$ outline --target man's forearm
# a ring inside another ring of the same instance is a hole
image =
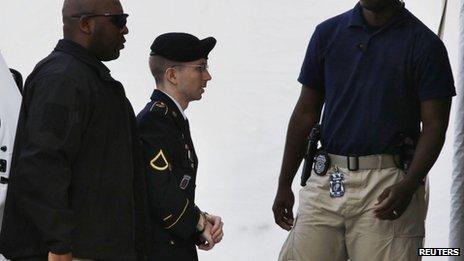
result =
[[[294,113],[291,118],[288,128],[285,147],[282,165],[279,180],[279,187],[291,187],[294,177],[304,155],[304,150],[306,146],[307,142],[307,138],[311,129],[318,123],[319,119],[319,115],[317,114],[305,115],[297,113]]]
[[[446,131],[446,127],[440,126],[432,126],[428,127],[424,127],[422,131],[415,151],[413,160],[406,176],[405,181],[409,183],[415,187],[415,188],[419,186],[432,167],[436,161],[441,151],[444,144]]]
[[[434,164],[438,157],[443,146],[445,140],[449,119],[451,104],[451,98],[441,98],[443,99],[438,99],[422,102],[421,107],[421,118],[423,127],[418,142],[411,165],[408,171],[408,174],[404,180],[415,189],[419,186]]]
[[[319,121],[324,101],[324,93],[322,89],[306,86],[302,86],[300,96],[291,116],[288,127],[284,152],[280,175],[279,178],[279,189],[283,188],[287,189],[291,188],[292,182],[304,155],[304,151],[307,143],[307,138],[311,130]]]

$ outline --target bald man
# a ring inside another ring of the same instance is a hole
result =
[[[0,252],[11,260],[136,260],[141,254],[144,226],[145,187],[139,142],[136,132],[135,115],[120,83],[112,78],[109,69],[101,62],[117,59],[124,46],[125,36],[128,32],[126,21],[128,15],[124,13],[120,2],[116,0],[66,0],[63,7],[64,39],[60,40],[52,53],[38,64],[26,81],[12,163],[4,220],[0,237]]]

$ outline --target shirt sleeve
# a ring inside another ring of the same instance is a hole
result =
[[[318,28],[317,27],[310,40],[307,48],[305,57],[303,62],[298,80],[302,84],[314,88],[325,88],[324,81],[324,64],[320,41]]]
[[[184,190],[179,187],[179,178],[184,176],[181,168],[172,166],[176,152],[175,141],[171,132],[164,123],[159,123],[152,127],[153,133],[146,135],[142,135],[142,140],[144,148],[144,159],[147,172],[147,184],[148,204],[150,208],[157,216],[159,220],[170,233],[182,239],[186,240],[190,239],[195,233],[197,224],[199,219],[200,211],[188,197]]]
[[[417,87],[417,92],[420,99],[422,101],[438,98],[451,97],[456,95],[453,77],[447,51],[442,41],[437,38],[418,55],[418,59],[416,59],[414,71],[414,80]]]
[[[51,252],[59,254],[71,252],[71,232],[73,228],[73,213],[70,208],[68,191],[71,180],[71,165],[78,151],[81,141],[81,128],[79,116],[79,97],[76,83],[60,75],[51,75],[31,83],[25,96],[26,115],[24,124],[23,143],[20,147],[15,181],[17,187],[15,191],[19,206],[28,220],[30,220],[39,231],[45,244]]]

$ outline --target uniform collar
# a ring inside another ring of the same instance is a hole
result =
[[[166,103],[170,109],[174,111],[177,114],[181,114],[185,120],[182,120],[185,122],[187,119],[184,114],[182,109],[175,100],[168,95],[164,92],[158,89],[155,89],[152,94],[150,99],[153,101],[160,101]],[[176,118],[180,119],[182,118],[177,117]]]
[[[355,27],[368,28],[369,25],[366,22],[362,12],[363,9],[359,3],[357,3],[355,7],[351,10],[348,25],[348,27]],[[403,25],[412,15],[405,7],[403,2],[402,6],[403,5],[400,9],[381,29],[382,30],[386,29],[390,27],[395,27]]]
[[[108,81],[115,81],[110,74],[110,70],[100,61],[86,49],[82,46],[70,40],[66,39],[61,39],[57,44],[54,51],[59,51],[64,52],[71,55],[77,59],[85,63],[97,71],[101,78]]]
[[[158,91],[160,91],[170,98],[174,103],[177,107],[178,109],[181,113],[185,121],[186,119],[187,121],[187,118],[184,112],[184,111],[179,103],[171,96],[167,93],[161,90]]]

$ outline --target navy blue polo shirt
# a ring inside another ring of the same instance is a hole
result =
[[[420,103],[427,100],[455,96],[454,83],[446,48],[440,39],[404,7],[383,27],[373,30],[366,23],[362,13],[362,8],[358,3],[354,9],[330,19],[318,25],[309,43],[298,81],[309,88],[319,88],[324,90],[325,96],[324,112],[322,118],[322,145],[330,153],[341,155],[366,155],[386,153],[394,153],[393,145],[400,133],[416,139],[420,133]]]

